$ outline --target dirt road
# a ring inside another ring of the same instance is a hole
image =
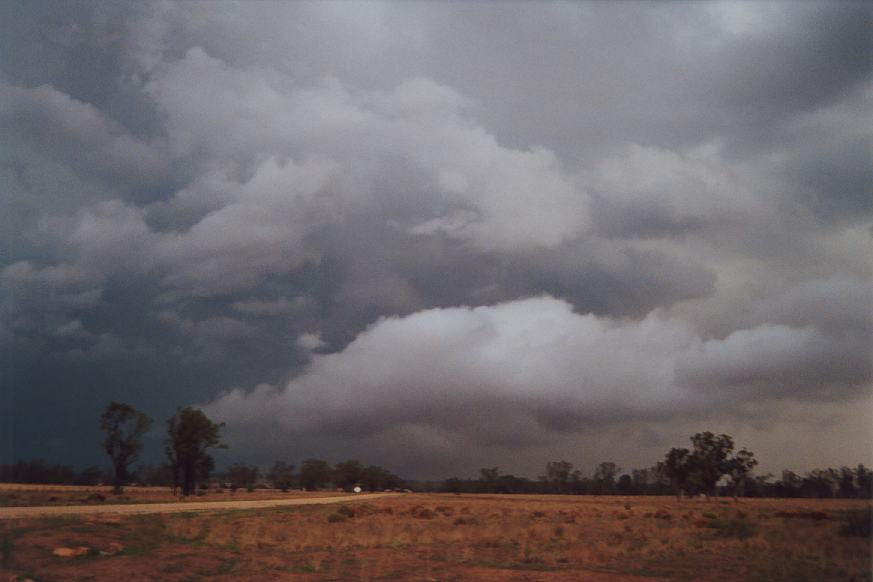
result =
[[[257,509],[286,506],[307,505],[356,502],[394,495],[393,493],[374,493],[312,498],[199,502],[151,503],[95,506],[91,505],[23,507],[8,507],[0,508],[0,519],[16,519],[53,516],[92,515],[100,514],[121,515],[194,512],[224,510]]]

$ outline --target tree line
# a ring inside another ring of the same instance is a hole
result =
[[[213,475],[215,464],[209,450],[227,448],[221,441],[220,432],[224,425],[211,420],[201,411],[192,407],[181,408],[166,422],[167,434],[164,446],[165,462],[157,465],[143,465],[130,469],[143,449],[142,438],[151,427],[152,419],[126,403],[110,402],[100,418],[100,427],[105,435],[102,445],[111,462],[111,472],[92,466],[78,472],[66,465],[51,465],[39,460],[0,465],[0,482],[92,485],[110,481],[118,494],[127,483],[167,486],[187,497],[211,482],[233,489],[270,486],[286,491],[292,488],[315,490],[330,487],[351,490],[356,487],[370,491],[405,488],[456,493],[520,493],[598,495],[724,495],[758,497],[873,498],[873,472],[864,466],[817,469],[800,476],[786,469],[777,480],[772,474],[754,475],[753,470],[758,464],[753,453],[744,448],[736,451],[732,436],[705,432],[690,436],[691,448],[671,448],[655,466],[625,473],[613,462],[599,462],[590,478],[568,461],[551,461],[546,464],[544,474],[535,480],[502,473],[498,467],[481,468],[477,479],[450,478],[440,482],[409,482],[382,467],[349,460],[331,465],[325,461],[312,458],[304,460],[297,471],[292,463],[277,460],[264,474],[257,466],[236,462],[223,473]]]
[[[770,474],[754,475],[753,470],[758,464],[753,453],[744,448],[734,453],[734,440],[728,435],[705,432],[690,436],[691,448],[671,448],[662,460],[651,467],[623,473],[614,462],[604,462],[597,464],[591,477],[584,476],[581,471],[565,460],[547,462],[544,474],[535,480],[502,473],[498,467],[482,468],[478,479],[449,478],[441,483],[427,483],[424,487],[444,492],[517,493],[597,495],[728,495],[740,497],[873,498],[873,472],[862,464],[855,467],[816,469],[801,477],[790,471],[783,471],[780,480]]]
[[[216,464],[208,450],[228,448],[221,440],[220,433],[223,423],[214,422],[196,408],[181,408],[167,422],[167,435],[164,450],[167,461],[163,465],[139,467],[136,475],[130,474],[129,467],[142,450],[142,437],[150,428],[151,418],[127,404],[111,401],[101,417],[100,426],[106,435],[102,446],[112,462],[114,492],[121,492],[123,486],[135,476],[137,482],[152,485],[172,485],[174,492],[180,488],[182,495],[189,495],[208,482]],[[398,476],[379,466],[365,466],[356,460],[349,460],[332,466],[320,459],[306,459],[301,465],[299,472],[294,472],[294,465],[283,461],[276,461],[263,477],[269,482],[263,484],[260,468],[240,462],[231,465],[224,474],[216,476],[220,486],[226,485],[233,490],[240,488],[250,490],[267,484],[286,491],[293,487],[308,489],[320,489],[329,485],[349,490],[357,486],[364,490],[380,490],[400,487],[404,483]]]

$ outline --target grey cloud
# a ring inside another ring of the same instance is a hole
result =
[[[265,317],[291,314],[311,308],[312,298],[300,297],[296,297],[290,300],[282,296],[281,298],[267,301],[261,300],[243,300],[235,301],[232,305],[233,309],[244,314],[254,316]]]
[[[634,435],[703,423],[772,424],[780,435],[804,433],[809,423],[779,412],[790,405],[835,410],[869,399],[871,330],[869,152],[870,8],[862,3],[575,3],[533,4],[347,3],[184,3],[88,4],[7,2],[0,11],[0,61],[0,179],[5,187],[0,198],[0,338],[17,360],[12,384],[40,387],[71,385],[69,395],[38,388],[16,401],[23,412],[85,392],[94,396],[71,407],[84,419],[110,398],[124,397],[157,413],[200,400],[235,422],[239,446],[342,457],[372,451],[413,470],[423,470],[415,450],[430,451],[446,470],[478,462],[611,448],[598,435]],[[69,438],[72,422],[16,424],[25,455],[41,456],[40,442]],[[258,417],[275,432],[256,443],[244,428]],[[243,388],[216,400],[230,385]]]
[[[750,396],[763,403],[775,397],[849,399],[871,381],[870,364],[861,355],[862,345],[836,341],[813,328],[766,325],[734,332],[724,339],[703,339],[682,321],[654,313],[635,323],[574,313],[569,304],[546,296],[483,307],[426,310],[401,318],[382,319],[363,332],[341,352],[315,356],[305,371],[282,388],[264,385],[249,392],[235,389],[207,405],[207,409],[239,431],[252,424],[269,423],[288,435],[340,435],[375,439],[390,438],[397,426],[417,429],[456,443],[478,441],[506,447],[533,446],[554,433],[576,432],[595,423],[614,423],[633,418],[654,420],[699,413],[717,404],[725,411],[742,406]]]
[[[151,182],[165,171],[167,162],[160,149],[136,139],[94,107],[46,85],[33,88],[24,88],[0,84],[0,117],[4,129],[16,136],[19,141],[39,144],[41,152],[72,165],[78,170],[109,179],[114,186],[124,182],[124,187],[131,188],[131,182],[141,185]]]

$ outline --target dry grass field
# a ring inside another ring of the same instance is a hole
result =
[[[655,497],[594,497],[408,494],[338,505],[288,507],[266,510],[138,516],[103,516],[0,521],[0,580],[147,580],[180,581],[206,579],[227,580],[543,580],[566,581],[691,580],[719,581],[744,580],[774,581],[871,580],[871,539],[842,533],[848,514],[869,509],[869,502],[846,500],[683,500]],[[75,557],[58,557],[52,552],[61,547],[77,549]]]
[[[291,491],[287,492],[257,489],[251,492],[241,489],[235,492],[228,489],[220,490],[212,489],[202,495],[183,498],[173,495],[171,490],[166,487],[126,487],[121,495],[112,495],[112,486],[80,486],[0,484],[0,507],[55,506],[86,504],[96,506],[107,504],[192,502],[284,499],[341,495],[343,493]]]

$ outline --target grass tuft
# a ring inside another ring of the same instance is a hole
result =
[[[859,537],[867,539],[871,539],[871,528],[873,528],[873,510],[869,507],[861,510],[855,510],[847,512],[844,523],[839,532],[844,536]]]
[[[707,527],[717,530],[719,536],[727,538],[746,539],[756,536],[759,530],[758,524],[741,518],[735,518],[733,519],[719,519],[713,520],[707,524]]]

